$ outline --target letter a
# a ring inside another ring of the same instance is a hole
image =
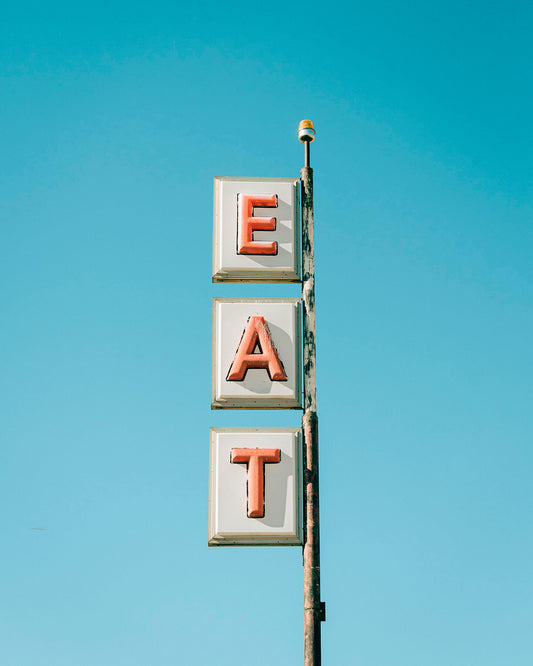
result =
[[[267,369],[271,381],[286,381],[287,377],[272,340],[267,324],[263,316],[251,316],[248,321],[234,359],[227,376],[227,381],[242,381],[245,377],[248,369]],[[253,353],[257,346],[260,353]]]

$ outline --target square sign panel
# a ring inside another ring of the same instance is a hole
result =
[[[250,409],[301,408],[301,382],[300,299],[213,298],[213,356],[212,379],[212,408],[246,408]]]
[[[215,178],[214,193],[214,234],[213,281],[286,282],[300,282],[299,219],[299,180],[292,178]]]
[[[210,428],[209,522],[209,546],[240,545],[302,545],[301,527],[300,428]]]

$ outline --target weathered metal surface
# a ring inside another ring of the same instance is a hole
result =
[[[303,362],[304,384],[304,411],[311,410],[316,412],[316,353],[315,330],[314,239],[313,194],[313,173],[311,168],[305,166],[301,171],[302,197],[302,255],[303,277],[302,291],[303,311]]]
[[[265,499],[264,495],[265,483],[265,464],[279,463],[281,459],[281,453],[280,449],[240,448],[233,448],[231,451],[231,463],[243,463],[247,464],[247,515],[251,518],[262,518],[265,514]]]
[[[304,662],[305,666],[321,666],[321,633],[322,607],[320,597],[320,550],[318,478],[319,474],[318,457],[318,420],[315,412],[309,411],[304,414],[303,421],[303,462],[305,522],[303,558],[304,562]]]
[[[302,291],[303,313],[303,354],[304,412],[302,420],[303,436],[304,533],[303,564],[304,572],[304,666],[321,666],[321,622],[325,616],[320,596],[320,543],[319,520],[319,469],[318,424],[316,397],[316,356],[315,323],[314,250],[313,183],[313,172],[309,166],[309,141],[306,145],[306,165],[301,171],[302,201],[302,258],[303,278]]]

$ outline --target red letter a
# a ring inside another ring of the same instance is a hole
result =
[[[234,359],[227,377],[227,381],[242,381],[245,377],[248,369],[252,368],[267,369],[271,381],[286,381],[287,377],[272,340],[267,324],[262,316],[251,316],[248,321]],[[254,353],[255,347],[259,347],[260,353]]]

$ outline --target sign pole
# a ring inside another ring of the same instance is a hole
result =
[[[315,132],[312,121],[304,120],[299,123],[298,137],[305,147],[305,161],[301,173],[302,221],[302,292],[303,314],[303,366],[304,408],[302,422],[303,437],[304,531],[303,557],[304,585],[304,666],[321,666],[321,622],[325,620],[325,605],[320,598],[320,549],[319,514],[318,425],[316,395],[315,295],[314,276],[314,225],[313,202],[313,171],[310,165],[310,143],[314,140]]]

